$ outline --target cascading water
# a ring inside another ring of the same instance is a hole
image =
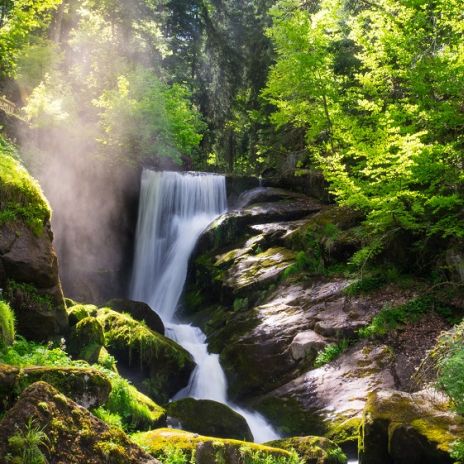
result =
[[[144,301],[157,311],[165,323],[168,336],[177,342],[192,354],[197,365],[188,386],[176,395],[176,398],[189,397],[200,399],[208,399],[224,403],[246,418],[256,442],[260,443],[276,439],[278,435],[260,414],[239,407],[227,401],[227,381],[219,360],[219,355],[208,353],[206,337],[199,328],[177,322],[175,318],[176,309],[185,283],[189,258],[202,231],[217,217],[227,210],[225,179],[223,176],[193,173],[157,172],[145,170],[142,175],[141,195],[137,228],[134,268],[131,284],[131,297],[135,300]]]

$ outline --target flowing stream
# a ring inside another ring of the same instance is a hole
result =
[[[167,335],[191,353],[197,365],[193,373],[188,386],[178,393],[174,399],[189,397],[200,399],[209,399],[226,404],[244,417],[247,421],[256,442],[261,443],[280,438],[274,430],[260,414],[239,407],[227,400],[227,381],[219,360],[219,355],[209,353],[205,335],[199,328],[179,322],[176,318],[176,311],[185,283],[189,258],[201,233],[214,219],[227,210],[227,201],[225,181],[224,176],[196,173],[157,172],[146,170],[142,173],[141,195],[137,228],[134,267],[131,283],[131,299],[147,302],[162,318],[167,330]]]

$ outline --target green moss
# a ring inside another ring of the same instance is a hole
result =
[[[76,304],[67,308],[67,311],[70,325],[73,326],[75,325],[83,319],[88,317],[92,317],[96,316],[98,309],[96,306],[89,304]]]
[[[342,417],[342,418],[334,420],[328,421],[328,430],[325,434],[326,437],[330,439],[338,445],[343,447],[347,445],[357,445],[359,438],[359,432],[362,421],[360,417],[347,418]]]
[[[15,318],[14,313],[9,304],[4,301],[0,300],[0,348],[4,348],[13,344],[15,337]]]
[[[266,443],[270,446],[287,450],[294,450],[302,460],[304,463],[321,462],[325,464],[346,464],[347,458],[343,452],[337,445],[327,438],[311,436],[301,437],[286,438]]]
[[[6,282],[5,297],[14,307],[20,307],[23,309],[31,309],[39,308],[46,311],[52,311],[54,304],[50,295],[41,294],[39,290],[34,285],[26,283],[20,283],[11,279]]]
[[[50,219],[51,211],[48,203],[37,181],[33,179],[17,158],[17,153],[15,147],[2,136],[0,136],[0,225],[17,221],[24,221],[33,232],[37,235],[42,234],[45,223]]]
[[[245,454],[249,456],[255,453],[260,453],[291,459],[292,455],[290,452],[280,449],[248,442],[230,439],[222,439],[204,436],[174,429],[160,429],[149,432],[139,433],[132,435],[133,440],[155,457],[162,458],[165,454],[166,450],[173,447],[184,452],[189,461],[199,444],[210,443],[215,451],[221,451],[225,448],[232,448],[238,450],[245,450]]]
[[[73,326],[69,340],[69,352],[79,359],[82,359],[91,363],[97,362],[99,358],[100,349],[105,345],[105,339],[102,326],[95,317],[86,317],[78,322],[74,328]]]

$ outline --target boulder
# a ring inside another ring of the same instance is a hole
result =
[[[117,312],[130,314],[133,318],[139,321],[144,321],[150,329],[163,335],[165,335],[165,327],[159,315],[147,304],[143,302],[139,302],[125,299],[112,299],[105,304],[105,306],[110,308]]]
[[[255,204],[263,203],[267,203],[290,200],[293,201],[304,201],[308,198],[306,195],[279,188],[267,187],[258,187],[251,190],[247,190],[240,195],[237,201],[237,209],[242,209]]]
[[[135,442],[141,446],[154,456],[161,459],[166,455],[166,451],[174,449],[183,453],[186,462],[190,462],[193,452],[195,455],[195,464],[240,464],[247,461],[245,459],[258,456],[265,462],[265,458],[270,455],[281,460],[281,464],[290,464],[291,454],[287,451],[280,449],[243,441],[228,439],[224,439],[209,437],[173,429],[159,429],[154,431],[139,433],[132,436]]]
[[[247,441],[253,441],[253,436],[245,419],[239,414],[224,404],[209,400],[198,400],[191,398],[187,398],[170,403],[167,407],[168,416],[180,422],[182,429],[204,435],[222,438],[230,438]]]
[[[391,390],[385,390],[370,393],[364,411],[359,446],[360,464],[453,464],[456,460],[450,456],[452,444],[458,440],[464,440],[464,418],[458,415],[450,410],[448,401],[435,391],[423,391],[412,394]]]
[[[22,462],[21,458],[23,450],[20,444],[22,439],[29,430],[42,430],[47,438],[37,445],[46,461],[50,464],[106,464],[110,462],[114,464],[159,464],[157,460],[150,456],[131,441],[122,431],[109,427],[81,406],[66,397],[56,389],[44,382],[37,382],[28,387],[21,395],[16,403],[6,414],[0,423],[0,456],[8,457],[9,463]]]
[[[0,212],[4,218],[0,223],[0,288],[4,290],[4,296],[10,303],[16,314],[18,332],[27,338],[42,340],[66,332],[68,323],[58,270],[57,258],[52,244],[53,238],[50,223],[50,208],[38,184],[17,160],[2,150],[3,145],[0,149]]]
[[[105,343],[105,339],[102,326],[95,317],[85,317],[76,324],[71,330],[69,338],[68,352],[76,358],[79,359],[84,360],[92,364],[97,362],[99,358],[101,350]]]
[[[305,437],[297,437],[287,438],[266,443],[266,445],[291,451],[292,450],[296,451],[300,459],[302,464],[347,464],[347,458],[341,449],[333,442],[327,438],[312,436],[307,436]]]
[[[118,367],[122,373],[131,379],[138,388],[159,403],[164,403],[178,391],[187,385],[195,365],[193,359],[189,353],[175,342],[148,328],[145,324],[135,320],[130,315],[118,313],[109,308],[101,308],[98,312],[97,318],[103,328],[105,336],[105,345],[108,350],[118,361]]]
[[[301,332],[296,335],[292,341],[289,348],[291,353],[292,358],[297,361],[299,360],[311,358],[313,360],[315,359],[319,351],[325,348],[328,344],[326,339],[319,335],[315,332],[311,330],[306,330],[308,331]]]
[[[34,366],[21,368],[0,364],[0,394],[5,409],[13,404],[18,395],[31,384],[40,381],[47,382],[62,393],[71,398],[79,404],[87,408],[94,407],[98,407],[106,403],[111,390],[111,386],[110,382],[106,376],[100,372],[92,368],[68,367],[50,367]]]

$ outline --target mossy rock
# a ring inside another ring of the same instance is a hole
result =
[[[464,418],[451,411],[448,403],[436,393],[428,392],[421,392],[410,394],[391,390],[370,393],[364,411],[359,444],[360,464],[383,464],[388,461],[397,464],[451,464],[456,461],[450,456],[452,444],[458,440],[464,440]]]
[[[15,337],[15,318],[14,313],[9,304],[1,300],[0,301],[0,349],[5,348],[13,344]]]
[[[38,381],[44,381],[50,384],[55,388],[81,405],[85,407],[97,407],[103,405],[107,400],[111,390],[111,386],[110,382],[106,376],[100,372],[92,368],[78,367],[50,367],[34,366],[21,368],[0,364],[0,394],[5,409],[13,404],[18,395],[30,385]]]
[[[76,358],[84,360],[90,363],[94,363],[98,362],[101,349],[105,343],[105,339],[103,329],[99,321],[94,317],[86,317],[79,321],[70,331],[68,352]]]
[[[89,317],[95,317],[98,311],[98,307],[94,305],[90,304],[76,304],[67,308],[67,310],[69,321],[70,326],[74,326],[83,319]]]
[[[160,429],[149,432],[138,433],[131,436],[134,440],[151,454],[162,460],[168,451],[174,449],[182,451],[186,457],[186,462],[190,462],[193,453],[195,453],[195,460],[196,464],[239,464],[243,463],[245,459],[257,454],[257,453],[263,457],[270,455],[282,459],[284,464],[287,457],[290,463],[291,453],[285,450],[243,441],[228,439],[222,439],[195,434],[184,431],[172,429]]]
[[[333,442],[327,438],[311,436],[307,436],[305,437],[297,437],[287,438],[266,443],[266,445],[273,447],[296,451],[296,452],[302,461],[302,464],[347,464],[347,458],[341,449]]]
[[[320,412],[315,409],[311,411],[302,406],[298,400],[294,398],[282,398],[270,395],[259,399],[252,406],[265,416],[278,430],[283,436],[294,436],[313,435],[322,436],[326,433],[327,429],[325,421]]]
[[[245,419],[239,414],[224,404],[209,400],[197,400],[190,397],[170,403],[167,407],[167,411],[169,416],[179,421],[184,430],[210,436],[222,438],[229,438],[248,441],[253,441],[253,436],[249,427]]]
[[[49,464],[109,464],[160,464],[131,441],[121,430],[110,428],[85,409],[65,396],[46,382],[36,382],[30,386],[22,393],[17,402],[6,414],[0,423],[0,456],[8,457],[5,463],[12,464],[20,460],[20,451],[13,446],[12,436],[21,437],[26,433],[28,423],[37,429],[42,429],[48,438],[40,448]]]
[[[164,403],[178,391],[187,385],[195,365],[191,355],[175,342],[148,328],[144,323],[137,321],[127,314],[121,314],[108,308],[101,308],[98,312],[97,318],[103,328],[105,336],[105,345],[109,352],[118,360],[120,369],[125,369],[138,388],[160,403]]]
[[[144,322],[150,329],[163,335],[165,335],[165,328],[161,318],[147,303],[124,299],[112,299],[104,305],[117,312],[130,314],[135,320]]]
[[[358,416],[354,417],[343,417],[332,419],[327,421],[327,432],[323,435],[333,441],[343,449],[352,451],[357,450],[357,447],[359,439],[359,433],[362,421],[362,418]]]

